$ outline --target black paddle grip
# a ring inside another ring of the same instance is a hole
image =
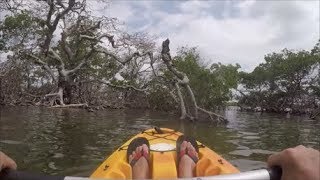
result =
[[[64,180],[64,177],[54,176],[48,176],[36,174],[32,174],[9,169],[5,169],[0,172],[0,180]]]
[[[270,179],[271,180],[281,180],[282,172],[282,168],[279,166],[275,166],[271,167],[268,171],[269,171]]]

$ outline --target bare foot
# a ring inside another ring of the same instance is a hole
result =
[[[180,160],[178,170],[179,170],[178,173],[179,178],[187,178],[194,177],[195,175],[195,169],[196,165],[194,161],[186,154],[180,158]],[[182,152],[187,150],[189,154],[192,154],[198,157],[198,154],[195,149],[190,142],[184,141],[183,141],[180,147],[180,153],[182,150]]]
[[[141,156],[135,163],[132,168],[132,179],[149,179],[150,175],[149,168],[148,160],[143,156],[142,157],[142,152],[150,152],[148,151],[148,147],[146,144],[142,144],[144,145],[137,147],[135,151],[133,151],[131,155],[129,157],[129,165],[135,157],[137,157]]]

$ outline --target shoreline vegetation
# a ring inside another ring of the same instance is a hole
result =
[[[155,38],[146,32],[130,33],[122,30],[122,24],[114,17],[97,17],[92,15],[85,1],[70,0],[66,1],[33,1],[28,4],[8,1],[0,2],[1,10],[8,12],[7,16],[0,20],[0,48],[1,58],[4,54],[8,58],[0,60],[0,105],[23,105],[44,106],[56,108],[85,108],[90,111],[109,108],[137,108],[176,112],[180,114],[180,119],[188,119],[192,121],[211,121],[219,123],[227,123],[228,119],[215,112],[231,104],[238,106],[244,111],[267,112],[298,114],[308,114],[313,120],[320,117],[320,39],[311,50],[292,50],[284,49],[279,52],[274,52],[266,55],[263,62],[256,67],[252,72],[242,72],[239,64],[203,63],[207,62],[195,47],[180,47],[174,57],[171,56],[169,39],[164,40],[161,47],[157,47]],[[36,4],[35,8],[25,8]]]

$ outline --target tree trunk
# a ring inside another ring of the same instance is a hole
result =
[[[59,91],[58,93],[60,98],[61,104],[62,105],[73,103],[71,102],[72,94],[72,89],[71,82],[72,82],[71,78],[69,74],[64,71],[66,70],[60,70],[59,73],[59,79],[58,83]],[[60,97],[62,94],[62,98]]]
[[[60,87],[59,86],[58,95],[60,101],[60,105],[66,105],[64,104],[63,95],[63,89],[64,88]]]
[[[186,113],[186,109],[182,94],[179,86],[178,83],[175,83],[175,88],[176,86],[178,96],[180,101],[181,114],[180,119],[185,119],[187,115]]]
[[[193,92],[190,86],[188,85],[186,85],[187,90],[192,102],[193,106],[194,110],[193,108],[194,113],[194,117],[197,121],[198,117],[198,108],[196,100]]]
[[[2,95],[2,75],[0,75],[0,106],[5,103],[2,101],[4,101],[4,97]]]

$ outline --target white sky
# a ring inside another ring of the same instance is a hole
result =
[[[126,1],[123,0],[119,1],[111,1],[109,7],[103,6],[99,3],[91,2],[92,10],[97,14],[115,17],[124,22],[125,22],[129,31],[145,31],[158,37],[158,45],[168,37],[171,41],[171,49],[174,53],[177,47],[186,45],[191,46],[197,46],[202,54],[209,62],[238,63],[241,65],[243,70],[250,71],[256,66],[263,61],[264,55],[275,51],[279,52],[282,48],[297,49],[304,49],[309,50],[314,46],[320,37],[319,32],[319,12],[320,6],[318,0],[300,1],[291,1],[287,0],[279,1],[215,1],[174,1],[162,0],[150,1],[152,0]]]

